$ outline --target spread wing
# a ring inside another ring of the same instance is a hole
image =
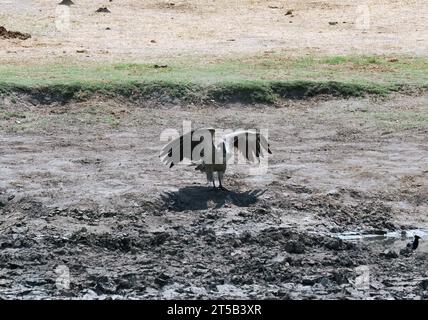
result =
[[[263,157],[266,151],[270,154],[272,154],[270,147],[265,136],[263,136],[260,132],[248,130],[238,131],[228,134],[223,137],[226,147],[226,152],[229,156],[233,151],[234,149],[241,153],[245,158],[251,162],[254,162],[255,160],[260,161],[260,157]]]
[[[171,141],[163,147],[160,153],[161,162],[163,163],[171,168],[176,164],[183,161],[185,159],[196,162],[204,158],[207,152],[206,150],[214,150],[213,142],[215,131],[214,129],[197,129],[187,133]]]

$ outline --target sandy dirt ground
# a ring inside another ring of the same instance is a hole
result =
[[[169,298],[380,299],[428,299],[428,217],[427,162],[428,154],[426,122],[428,95],[414,97],[395,96],[384,99],[369,99],[284,101],[282,106],[233,105],[219,106],[138,105],[116,100],[47,105],[31,104],[25,97],[5,98],[2,102],[5,109],[15,113],[0,121],[0,298],[79,298],[92,299],[121,298]],[[225,183],[230,192],[211,190],[203,176],[185,166],[168,169],[160,163],[158,156],[161,147],[160,134],[166,128],[181,130],[183,120],[192,120],[194,127],[208,126],[227,129],[250,128],[268,129],[272,153],[266,175],[250,175],[247,166],[230,166]],[[410,253],[401,252],[415,233],[423,237],[419,249]]]
[[[322,1],[318,0],[260,1],[255,0],[147,1],[115,0],[111,2],[104,0],[77,0],[72,7],[58,6],[55,0],[22,0],[16,1],[0,0],[0,24],[10,30],[30,33],[32,38],[24,41],[0,39],[0,62],[47,61],[66,58],[93,61],[146,61],[170,58],[205,57],[226,57],[277,52],[292,56],[308,54],[373,54],[426,56],[428,39],[428,6],[425,0],[370,0],[364,1],[336,0]],[[97,8],[107,6],[111,13],[96,13]]]

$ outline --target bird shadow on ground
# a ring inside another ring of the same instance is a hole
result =
[[[163,206],[166,209],[174,211],[196,210],[213,209],[217,209],[222,207],[226,204],[231,204],[240,207],[247,207],[257,202],[260,196],[264,194],[267,190],[253,190],[241,192],[237,191],[224,191],[211,188],[213,187],[195,186],[181,188],[174,192],[168,192],[161,195]]]

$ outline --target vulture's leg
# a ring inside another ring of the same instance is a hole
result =
[[[219,189],[225,191],[229,191],[224,187],[222,185],[222,184],[221,180],[223,176],[223,172],[218,172],[219,185]]]
[[[212,180],[213,184],[213,188],[215,189],[216,188],[215,181],[214,179]]]

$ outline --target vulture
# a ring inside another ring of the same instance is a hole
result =
[[[223,135],[216,144],[215,137],[216,130],[212,128],[201,128],[186,133],[168,143],[161,149],[160,156],[162,163],[172,168],[175,165],[186,160],[199,171],[206,174],[208,182],[212,182],[214,190],[216,187],[214,174],[217,175],[220,190],[228,190],[222,186],[222,180],[227,167],[228,162],[232,161],[236,150],[244,157],[245,161],[251,163],[260,162],[260,157],[264,157],[265,152],[271,154],[270,146],[267,141],[266,137],[259,132],[254,130],[242,130]]]

